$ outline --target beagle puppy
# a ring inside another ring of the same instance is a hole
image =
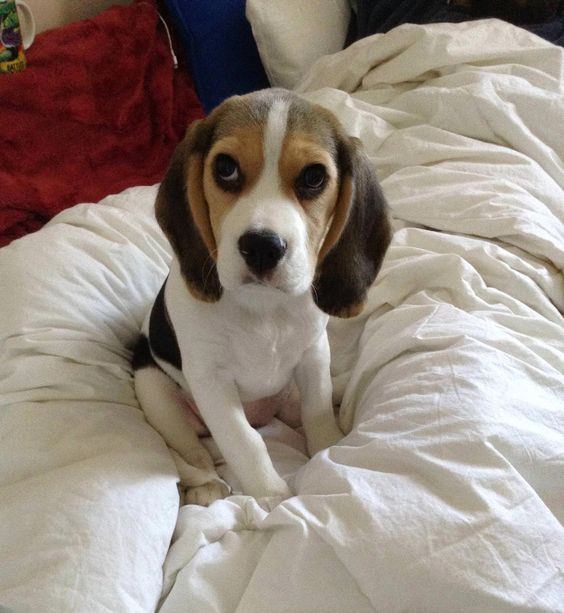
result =
[[[156,200],[156,218],[175,251],[169,274],[145,322],[133,358],[136,393],[149,423],[162,435],[174,454],[188,503],[207,505],[230,492],[216,472],[212,458],[198,437],[210,434],[242,485],[244,493],[257,497],[273,496],[286,498],[292,494],[286,482],[277,474],[260,434],[251,426],[265,424],[288,403],[290,386],[295,383],[300,394],[301,418],[310,455],[342,439],[333,411],[329,345],[326,330],[329,315],[348,318],[361,312],[368,288],[374,281],[391,237],[385,201],[370,163],[360,149],[360,141],[349,137],[332,113],[284,90],[274,89],[229,98],[204,119],[193,123],[175,153]]]

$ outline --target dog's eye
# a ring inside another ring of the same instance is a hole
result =
[[[219,184],[223,186],[236,186],[239,182],[241,175],[237,162],[231,157],[225,154],[219,154],[215,160],[215,174]]]
[[[325,167],[321,164],[313,164],[304,168],[297,179],[296,186],[299,195],[303,198],[311,198],[316,196],[324,189],[327,179],[327,173]]]
[[[309,189],[318,189],[322,187],[325,181],[326,177],[326,172],[324,167],[320,164],[315,164],[306,168],[302,173],[304,186]]]

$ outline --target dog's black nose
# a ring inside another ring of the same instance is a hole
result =
[[[273,269],[281,259],[286,251],[287,247],[287,243],[275,233],[268,231],[254,231],[247,232],[240,237],[238,243],[239,250],[249,268],[254,272],[259,275],[263,274]]]

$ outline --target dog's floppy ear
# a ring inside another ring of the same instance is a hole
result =
[[[212,124],[209,120],[199,120],[192,123],[184,139],[177,147],[165,177],[159,189],[155,206],[157,220],[172,246],[180,264],[181,270],[190,291],[194,297],[209,302],[217,301],[221,296],[222,289],[219,280],[215,262],[216,250],[215,238],[211,226],[208,207],[204,194],[203,183],[204,162],[211,138]]]
[[[316,304],[326,313],[340,317],[351,317],[360,313],[366,299],[367,290],[374,280],[380,268],[383,258],[391,240],[391,229],[387,214],[387,206],[373,169],[361,148],[360,140],[341,134],[338,139],[338,160],[340,187],[332,221],[319,254],[313,293]]]

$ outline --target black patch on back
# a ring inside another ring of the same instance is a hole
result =
[[[157,366],[152,356],[148,340],[145,335],[141,335],[138,340],[133,351],[132,366],[134,371],[142,369],[151,366]]]
[[[182,370],[182,361],[177,339],[169,319],[166,307],[164,294],[166,283],[165,281],[156,299],[151,312],[149,326],[149,339],[150,349],[155,356],[167,362],[179,370]]]

